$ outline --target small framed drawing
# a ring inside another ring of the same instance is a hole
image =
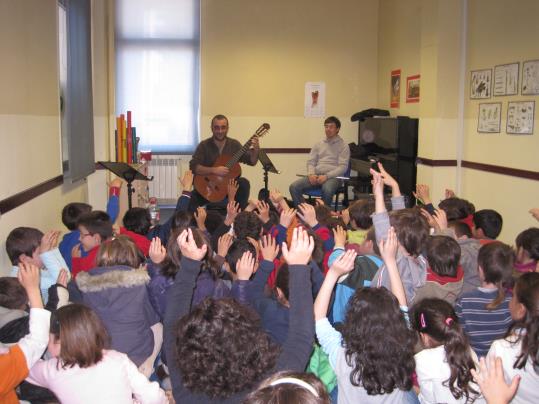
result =
[[[534,120],[535,101],[519,101],[517,102],[509,102],[508,105],[507,113],[506,134],[533,134]]]
[[[502,103],[480,103],[479,108],[477,130],[480,133],[500,133],[501,119],[501,115]]]
[[[492,69],[485,69],[479,70],[471,71],[470,87],[470,99],[486,99],[491,97],[492,75]]]
[[[539,60],[532,60],[523,62],[522,76],[522,80],[521,95],[539,95]]]
[[[493,95],[495,96],[518,95],[518,80],[520,63],[515,63],[500,65],[495,66],[494,70]]]
[[[406,103],[415,103],[419,102],[420,98],[420,75],[415,75],[411,76],[407,76]]]
[[[391,71],[390,92],[390,108],[400,108],[400,98],[401,76],[401,69]]]

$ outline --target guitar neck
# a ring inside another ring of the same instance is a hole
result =
[[[233,166],[238,163],[242,156],[246,153],[250,146],[251,141],[251,137],[242,147],[242,148],[238,150],[226,164],[226,167],[230,169]]]

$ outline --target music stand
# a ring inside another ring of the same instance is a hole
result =
[[[269,157],[263,149],[259,149],[258,159],[263,167],[264,172],[263,176],[264,182],[264,188],[259,191],[259,200],[263,200],[268,201],[269,199],[269,191],[268,184],[269,180],[268,171],[276,174],[280,174],[280,171],[276,169],[276,168],[272,162]]]
[[[128,198],[128,209],[132,209],[132,196],[133,192],[132,181],[137,180],[152,181],[154,177],[147,177],[128,164],[121,162],[111,162],[101,161],[97,163],[99,164],[119,177],[123,179],[127,182]]]

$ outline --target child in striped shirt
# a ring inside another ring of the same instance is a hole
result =
[[[511,295],[505,291],[504,283],[511,278],[514,256],[511,247],[500,242],[492,242],[481,247],[478,256],[478,269],[481,282],[481,286],[474,290],[463,294],[457,302],[455,309],[461,324],[470,341],[471,346],[479,357],[486,355],[493,341],[503,336],[511,323],[511,317],[509,306]]]

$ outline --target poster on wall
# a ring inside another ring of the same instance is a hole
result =
[[[414,103],[419,102],[420,98],[420,75],[407,76],[406,99],[406,103]]]
[[[471,71],[470,90],[470,99],[483,99],[490,98],[491,96],[492,73],[492,69],[485,69],[481,70]]]
[[[318,118],[325,116],[325,82],[306,82],[305,87],[305,94],[304,115],[305,117]]]
[[[534,119],[535,101],[521,101],[517,102],[508,102],[506,133],[511,134],[533,134]]]
[[[400,104],[400,97],[401,75],[401,69],[391,71],[390,94],[390,108],[399,108]]]
[[[479,109],[477,131],[480,133],[500,133],[501,119],[501,115],[502,103],[479,103]]]
[[[539,60],[533,60],[531,61],[526,61],[523,63],[522,76],[522,82],[521,95],[539,95]]]
[[[515,63],[500,65],[495,66],[494,71],[494,83],[493,94],[494,96],[517,95],[518,93],[518,80],[520,63]]]

